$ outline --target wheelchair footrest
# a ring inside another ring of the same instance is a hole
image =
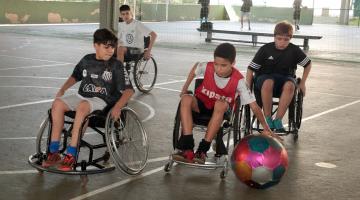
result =
[[[46,168],[42,167],[42,161],[43,156],[38,154],[34,154],[29,156],[28,162],[31,166],[35,168],[39,171],[41,172],[45,171],[53,173],[69,175],[85,175],[102,173],[111,171],[115,169],[115,166],[113,165],[106,166],[106,165],[99,167],[95,165],[92,166],[83,171],[80,169],[79,170],[65,171],[58,170],[54,168]]]

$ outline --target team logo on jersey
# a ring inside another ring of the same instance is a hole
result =
[[[97,79],[98,77],[98,75],[96,74],[91,74],[90,77],[94,79]]]
[[[132,44],[134,41],[134,36],[131,34],[127,34],[126,37],[126,41],[128,44]]]
[[[112,79],[112,73],[108,71],[104,71],[104,73],[102,75],[102,79],[108,82],[110,82]]]
[[[209,97],[210,99],[214,98],[218,100],[224,100],[228,102],[229,103],[231,103],[233,101],[231,97],[229,97],[223,96],[213,91],[209,90],[204,87],[201,89],[201,93]]]
[[[107,91],[106,88],[98,87],[93,84],[85,84],[82,89],[83,92],[88,93],[99,93],[103,95],[107,95]]]
[[[274,60],[274,59],[271,55],[270,57],[269,55],[268,60]]]
[[[82,72],[82,76],[85,77],[87,76],[87,70],[85,68]]]

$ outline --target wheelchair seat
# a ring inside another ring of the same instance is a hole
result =
[[[94,127],[105,128],[106,119],[108,114],[113,106],[114,105],[108,105],[102,110],[96,110],[89,114],[89,122],[88,126],[90,127]],[[75,118],[76,112],[74,111],[67,111],[66,113],[65,111],[65,116],[70,118],[73,119]]]

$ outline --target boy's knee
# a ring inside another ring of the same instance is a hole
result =
[[[187,105],[191,105],[193,98],[191,95],[182,95],[181,100],[181,104],[182,106]]]
[[[284,84],[283,88],[283,92],[284,91],[292,93],[295,91],[295,84],[293,82],[289,81],[288,81]]]
[[[77,112],[86,113],[90,112],[90,105],[88,101],[81,101],[76,109]]]
[[[271,89],[272,90],[274,86],[274,80],[272,79],[266,79],[263,83],[262,85],[262,89],[269,90],[267,89]]]
[[[64,101],[59,98],[56,98],[52,104],[52,110],[57,109],[62,109],[66,107],[66,104],[63,102]]]
[[[226,101],[222,100],[217,100],[215,103],[214,107],[214,111],[216,112],[220,112],[225,113],[227,111],[228,107],[228,103]]]

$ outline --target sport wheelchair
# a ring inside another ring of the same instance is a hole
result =
[[[243,109],[240,105],[241,105],[239,97],[237,97],[234,104],[232,108],[227,111],[224,115],[223,121],[221,126],[212,145],[212,148],[215,152],[212,162],[207,160],[205,164],[201,164],[189,163],[178,161],[172,159],[172,153],[169,157],[169,161],[164,167],[164,172],[170,172],[174,163],[180,164],[182,165],[204,169],[215,169],[222,168],[220,175],[221,179],[226,178],[228,172],[229,164],[229,159],[228,154],[231,143],[236,144],[240,140],[242,136],[240,132],[241,127],[241,121]],[[202,133],[206,132],[207,126],[210,120],[210,117],[194,112],[192,113],[194,126],[193,131],[194,137],[196,136],[196,132]],[[182,127],[181,129],[180,107],[180,103],[179,103],[174,123],[172,145],[175,152],[178,146],[179,140],[181,135]],[[203,79],[196,79],[195,84],[195,88],[199,85]],[[222,138],[227,135],[225,144]],[[234,139],[231,142],[231,133]],[[193,93],[190,90],[189,93]],[[201,138],[203,135],[201,133]]]
[[[146,132],[135,111],[128,107],[122,108],[120,119],[116,121],[112,119],[109,106],[102,111],[98,110],[93,112],[85,118],[80,129],[80,133],[85,133],[86,125],[99,134],[102,138],[102,143],[90,144],[91,143],[83,138],[94,132],[88,132],[85,134],[79,134],[79,141],[77,146],[78,154],[76,158],[76,163],[72,171],[65,172],[55,169],[42,167],[42,163],[46,158],[49,148],[52,127],[51,110],[48,110],[48,115],[41,124],[36,141],[36,153],[31,155],[28,160],[29,164],[35,168],[41,173],[45,171],[54,173],[74,175],[80,175],[82,180],[87,182],[87,175],[106,172],[113,170],[117,167],[127,174],[132,175],[139,174],[144,168],[147,162],[148,156],[149,146]],[[68,144],[68,138],[71,137],[71,131],[73,127],[73,120],[75,116],[75,111],[70,111],[65,113],[64,127],[62,133],[60,153],[64,153]],[[88,153],[88,157],[84,156],[80,157],[81,152]],[[109,163],[110,156],[115,166]],[[94,150],[102,149],[103,151],[99,152]],[[98,156],[97,159],[93,157]]]
[[[155,84],[157,76],[157,64],[153,56],[148,60],[147,61],[144,57],[144,51],[143,53],[141,49],[130,49],[130,50],[129,54],[124,57],[124,61],[125,67],[129,74],[129,76],[131,71],[133,75],[132,77],[136,86],[138,90],[144,93],[147,93],[151,91]],[[148,37],[144,37],[145,48],[148,47],[150,38]]]
[[[302,119],[303,105],[303,93],[298,86],[301,81],[301,78],[296,78],[296,87],[294,93],[293,99],[289,105],[287,112],[288,116],[288,122],[286,130],[283,132],[277,132],[276,134],[280,136],[285,136],[291,134],[293,135],[293,140],[296,142],[298,139],[298,132],[300,128]],[[249,105],[246,105],[244,109],[244,125],[245,135],[249,134],[254,130],[258,131],[262,131],[259,121],[251,113]],[[257,104],[262,108],[261,92],[255,88],[253,83],[253,89],[255,96]],[[273,99],[272,110],[271,115],[273,116],[277,112],[279,103],[279,97],[274,97]]]

